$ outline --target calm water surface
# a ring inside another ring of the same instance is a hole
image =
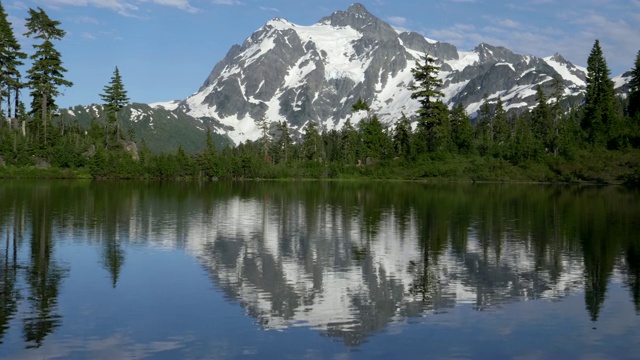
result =
[[[403,183],[336,183],[306,182],[182,183],[4,181],[0,183],[0,358],[33,359],[75,358],[82,359],[196,359],[301,358],[319,359],[524,358],[638,358],[640,351],[640,192],[619,187],[571,187],[532,185],[438,185]]]

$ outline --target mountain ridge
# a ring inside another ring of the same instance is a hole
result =
[[[518,54],[504,47],[481,43],[470,51],[461,51],[454,45],[430,39],[416,32],[399,31],[371,13],[361,4],[355,3],[346,10],[339,10],[311,25],[298,25],[281,18],[269,20],[239,45],[233,45],[223,59],[217,63],[198,90],[184,99],[152,104],[152,108],[162,109],[195,119],[184,126],[196,123],[200,129],[208,128],[235,145],[262,136],[256,122],[264,118],[269,124],[286,120],[294,137],[300,137],[309,121],[316,122],[321,130],[340,129],[348,119],[353,123],[359,122],[365,115],[352,113],[351,106],[359,98],[364,99],[385,126],[390,126],[405,114],[413,119],[420,104],[412,98],[409,88],[413,81],[411,70],[425,53],[435,58],[440,69],[439,76],[443,82],[444,101],[450,108],[461,102],[469,115],[474,117],[485,97],[493,104],[500,98],[508,112],[523,112],[535,105],[535,92],[539,85],[546,94],[552,94],[556,80],[562,81],[565,108],[574,107],[582,102],[586,81],[586,69],[571,63],[558,53],[544,58]],[[621,75],[613,79],[619,91],[624,91],[629,78]]]

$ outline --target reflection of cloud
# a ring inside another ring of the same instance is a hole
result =
[[[15,359],[69,358],[78,356],[95,359],[126,359],[152,357],[155,354],[185,348],[186,344],[192,340],[188,339],[168,339],[164,341],[154,341],[147,343],[137,343],[132,339],[119,333],[103,339],[83,339],[79,338],[65,339],[58,339],[55,341],[51,341],[41,348],[25,350],[23,353],[13,354]]]

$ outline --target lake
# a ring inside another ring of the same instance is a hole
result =
[[[637,358],[640,353],[640,191],[619,187],[483,184],[430,184],[399,182],[122,182],[2,180],[0,184],[0,359],[115,359],[138,358],[169,359],[320,359],[527,358]]]

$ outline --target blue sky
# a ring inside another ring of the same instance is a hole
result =
[[[115,66],[119,67],[126,88],[132,101],[145,103],[182,99],[197,91],[217,62],[221,60],[233,44],[240,44],[256,30],[274,17],[280,17],[301,25],[310,25],[338,10],[346,10],[354,1],[330,0],[314,1],[304,0],[19,0],[1,1],[25,50],[32,53],[31,42],[22,36],[28,8],[40,6],[54,19],[60,21],[67,35],[58,45],[68,72],[66,77],[75,84],[56,100],[61,107],[100,103],[99,94],[112,76]],[[461,50],[471,50],[481,42],[508,47],[515,52],[543,57],[558,52],[577,65],[584,66],[595,39],[599,39],[613,76],[630,69],[640,46],[640,0],[437,0],[433,1],[383,0],[361,0],[370,12],[397,27],[418,32],[430,38],[454,44]]]

